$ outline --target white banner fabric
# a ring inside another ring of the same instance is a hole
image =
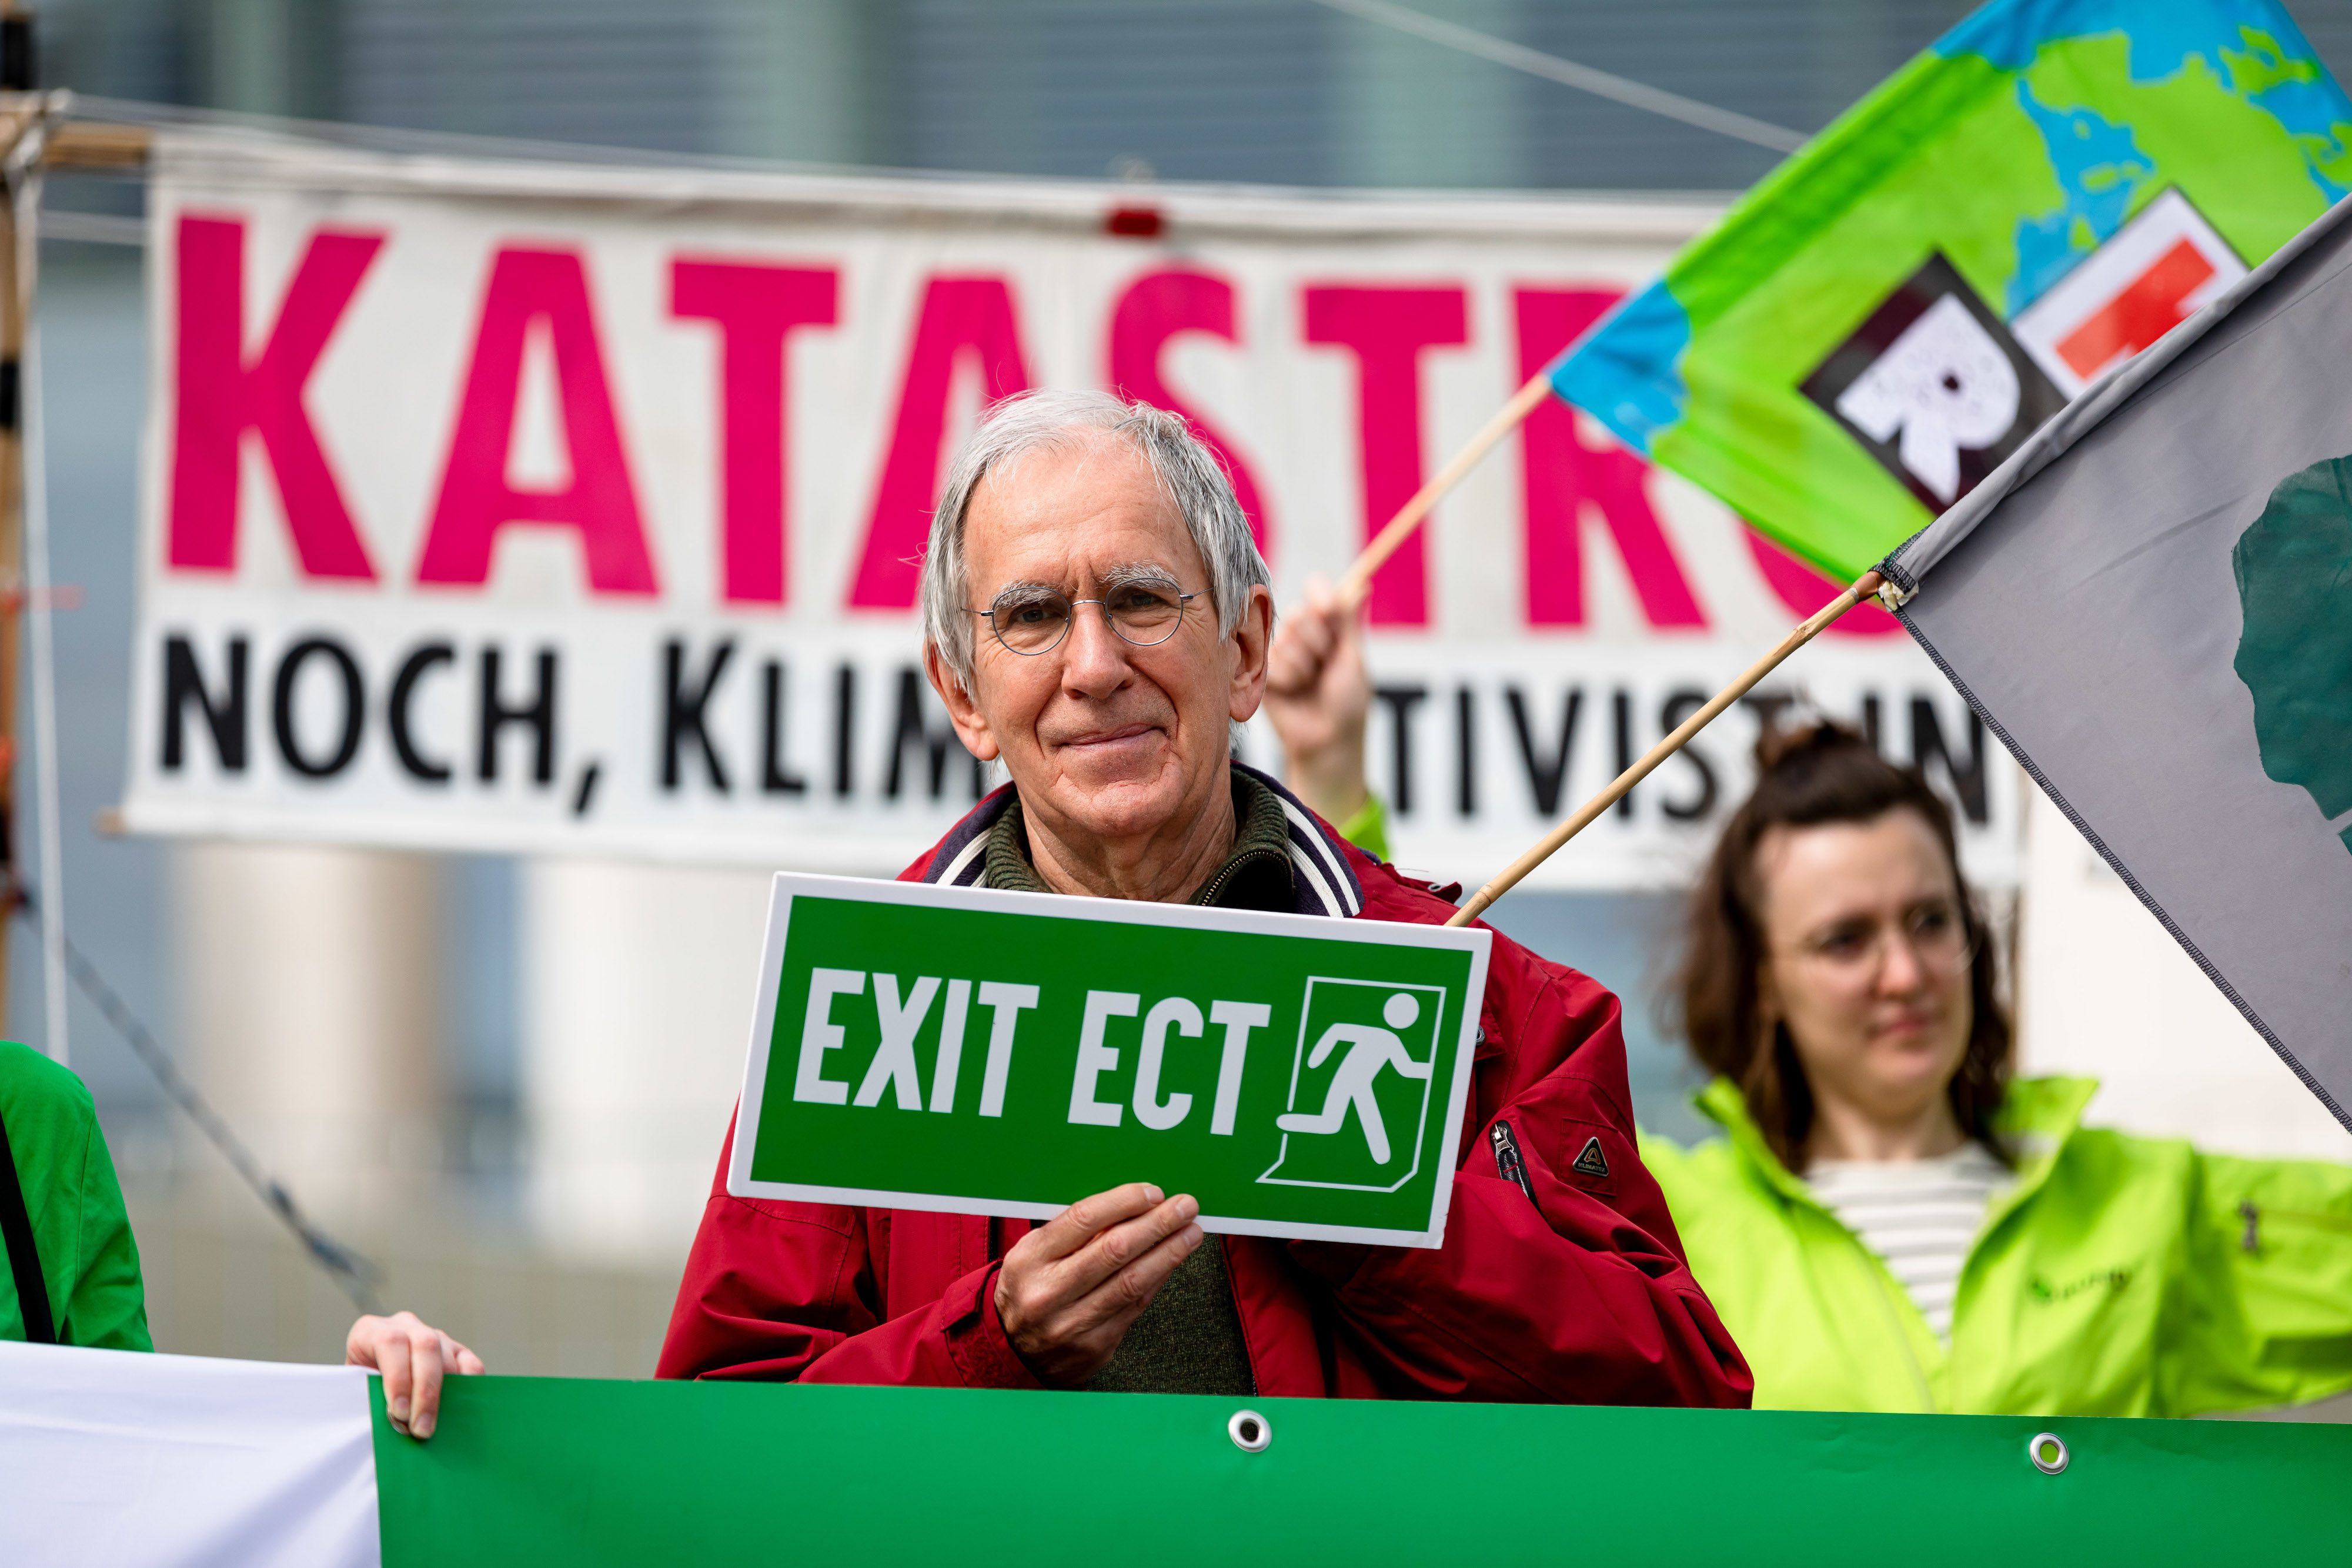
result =
[[[352,1368],[255,1363],[0,1342],[0,1562],[28,1568],[372,1568],[380,1563],[379,1518],[367,1373]]]
[[[191,131],[158,139],[150,201],[151,368],[127,821],[134,830],[457,850],[639,854],[865,873],[897,870],[948,827],[984,782],[920,678],[914,573],[945,458],[987,399],[1031,386],[1110,385],[1186,413],[1228,458],[1287,603],[1312,575],[1337,576],[1366,538],[1545,361],[1714,216],[1690,202],[1300,194],[1153,186],[773,175],[415,158]],[[1581,415],[1552,403],[1454,493],[1374,585],[1371,771],[1406,865],[1481,881],[1671,727],[1830,591],[1715,502],[1632,457]],[[1870,727],[1890,756],[1924,762],[1961,810],[1971,868],[1994,883],[2015,876],[2016,784],[1963,703],[1875,609],[1856,614],[1538,875],[1553,885],[1654,885],[1682,877],[1744,787],[1759,717],[1797,695]],[[1262,718],[1246,754],[1279,766]]]

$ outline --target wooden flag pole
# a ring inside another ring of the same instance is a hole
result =
[[[0,915],[10,911],[17,883],[16,773],[20,646],[25,608],[22,410],[19,391],[20,360],[32,303],[32,278],[23,266],[14,204],[0,199]],[[145,160],[150,133],[144,126],[54,125],[41,149],[44,165],[108,169],[134,166]],[[23,84],[0,84],[0,161],[5,161],[44,116],[44,101]],[[16,30],[28,22],[16,0],[0,0],[0,67],[22,68],[29,36]],[[0,941],[0,1013],[5,1013],[10,978],[5,941]]]
[[[1797,651],[1853,608],[1876,593],[1884,579],[1874,570],[1865,573],[1839,596],[1785,636],[1780,643],[1570,817],[1476,893],[1445,923],[1451,926],[1467,925],[1537,867],[1601,815],[1666,759]]]
[[[1439,473],[1423,485],[1367,545],[1339,582],[1339,592],[1341,602],[1351,607],[1363,602],[1373,576],[1405,541],[1442,497],[1467,475],[1496,444],[1525,421],[1551,393],[1549,366],[1528,380],[1513,397]]]

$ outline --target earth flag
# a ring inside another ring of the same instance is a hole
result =
[[[2272,0],[1993,0],[1901,69],[1764,180],[1647,288],[1631,297],[1552,369],[1553,388],[1641,453],[1709,489],[1787,548],[1843,580],[1853,578],[1980,482],[2068,399],[2223,292],[2352,187],[2352,106],[2284,10]]]
[[[2030,772],[2339,1122],[2352,1121],[2352,202],[2336,205],[2221,300],[2034,434],[2008,463],[1883,564],[1890,581],[1914,595],[1899,612],[1907,626]]]

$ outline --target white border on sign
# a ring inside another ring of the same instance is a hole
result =
[[[947,1213],[1051,1219],[1068,1206],[863,1188],[756,1181],[750,1175],[767,1076],[782,957],[793,899],[800,895],[911,905],[993,908],[1026,915],[1311,938],[1335,938],[1334,917],[1201,908],[1196,906],[783,873],[774,876],[727,1183],[730,1196]],[[1441,1140],[1430,1223],[1424,1230],[1278,1222],[1202,1214],[1197,1221],[1206,1232],[1433,1249],[1443,1245],[1472,1070],[1492,940],[1491,931],[1355,918],[1339,922],[1348,941],[1467,952],[1472,962],[1445,1118],[1453,1135]]]

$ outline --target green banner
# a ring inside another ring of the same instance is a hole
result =
[[[1430,1247],[1441,1245],[1491,937],[1484,931],[788,874],[776,877],[729,1187],[733,1195],[1042,1218],[1088,1195],[1139,1179],[1195,1197],[1208,1231]]]
[[[516,1564],[779,1563],[1161,1564],[1373,1565],[1731,1563],[1813,1568],[2051,1563],[2322,1565],[2344,1561],[2343,1483],[2352,1473],[2352,1427],[2206,1421],[1741,1412],[479,1377],[452,1379],[436,1436],[421,1445],[393,1431],[373,1398],[383,1568],[512,1568]],[[2063,1445],[2063,1469],[2046,1474],[2028,1449],[2045,1432]],[[1244,1408],[1263,1424],[1236,1435]]]

